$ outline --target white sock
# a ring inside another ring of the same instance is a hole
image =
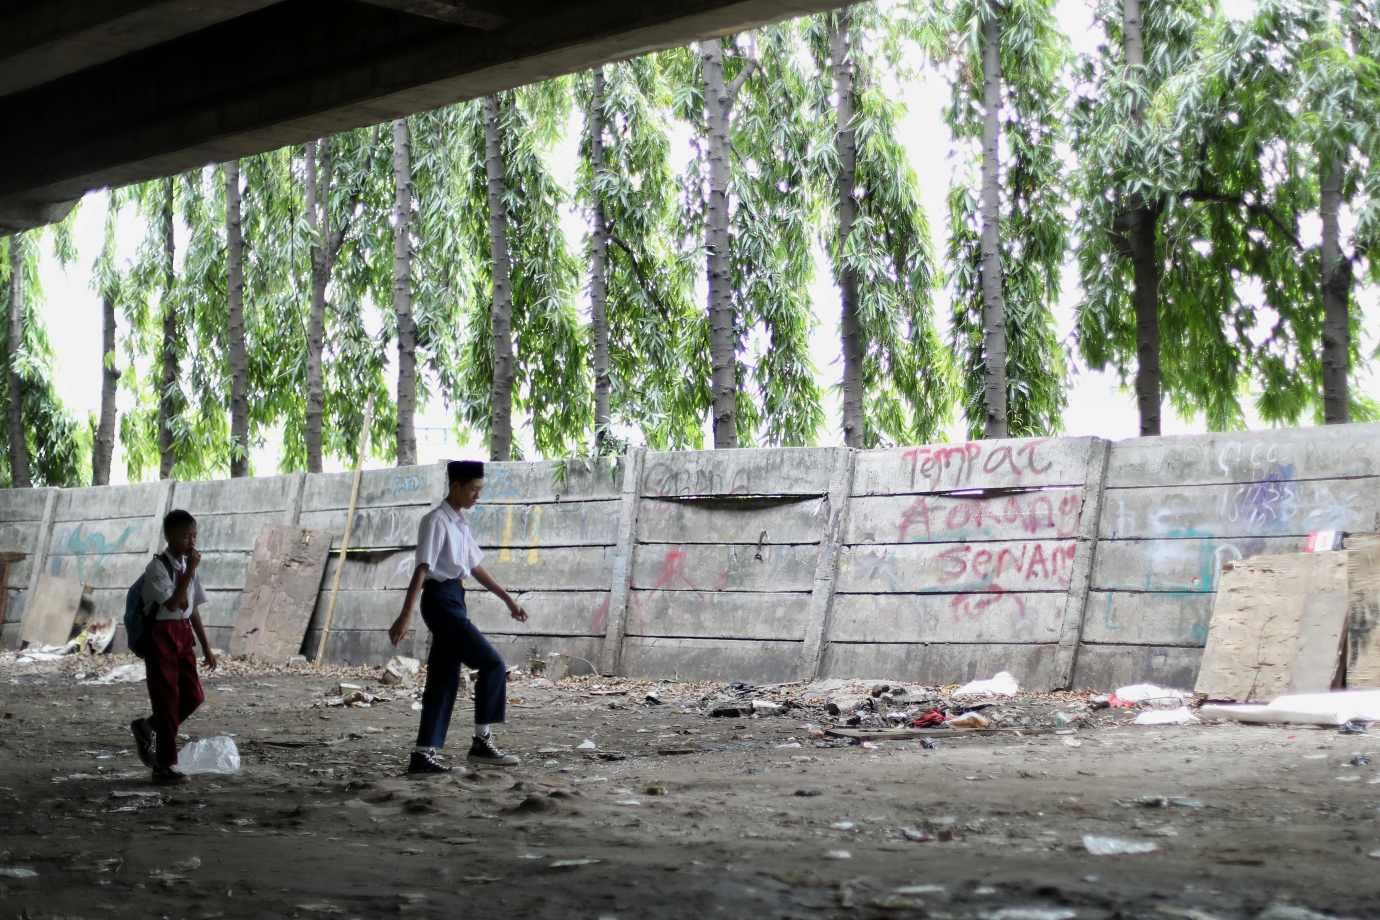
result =
[[[477,738],[491,738],[491,732],[489,724],[481,724],[475,723],[474,736]]]
[[[419,744],[414,747],[414,752],[428,754],[435,753],[437,749],[429,746]]]

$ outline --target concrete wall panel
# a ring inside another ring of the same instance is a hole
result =
[[[661,591],[635,591],[631,593],[627,624],[627,635],[666,637],[756,639],[799,641],[803,636],[810,595],[806,592],[762,594]]]
[[[1090,596],[1083,634],[1084,642],[1100,644],[1122,644],[1193,647],[1202,648],[1205,644],[1215,594],[1206,592],[1167,593],[1107,592],[1093,591]]]
[[[1050,643],[1058,641],[1064,608],[1064,595],[1055,593],[993,593],[882,595],[852,594],[837,595],[830,618],[827,640],[833,642],[874,643],[918,642],[935,643]]]
[[[857,456],[852,493],[856,496],[912,494],[977,489],[1011,488],[1028,489],[1043,487],[1080,484],[1084,480],[1090,439],[1012,439],[862,452]]]
[[[822,498],[809,497],[803,500],[776,501],[761,499],[752,500],[712,499],[685,501],[658,499],[642,499],[637,510],[636,538],[639,543],[704,543],[709,544],[740,543],[756,545],[760,540],[766,543],[819,543],[827,515]]]
[[[290,506],[292,500],[291,489],[295,481],[291,475],[224,480],[175,483],[171,507],[187,510],[199,519],[204,515],[240,514],[281,512]]]
[[[0,520],[9,521],[36,521],[41,519],[46,501],[47,489],[0,489]]]
[[[1033,683],[1052,666],[1055,645],[949,644],[902,644],[831,643],[826,647],[820,675],[826,678],[885,679],[943,686],[986,677],[1003,670],[1011,672],[1023,686]]]
[[[54,521],[90,521],[129,518],[150,517],[162,510],[155,506],[163,485],[160,481],[111,487],[86,487],[60,490],[54,508]]]
[[[1380,530],[1380,492],[1369,479],[1336,479],[1328,480],[1278,481],[1107,490],[1099,529],[1102,539],[1134,538],[1298,536],[1321,530],[1356,532]]]
[[[708,545],[641,544],[637,548],[632,568],[631,583],[634,588],[653,590],[717,592],[750,592],[809,591],[812,586],[820,549],[816,544],[755,546],[742,544]]]
[[[151,515],[110,519],[97,519],[81,521],[54,521],[47,550],[48,554],[96,556],[124,553],[149,554],[149,549],[159,528]]]
[[[1214,592],[1216,587],[1216,578],[1224,562],[1266,554],[1301,552],[1306,546],[1306,537],[1284,537],[1225,539],[1200,539],[1100,541],[1095,559],[1092,584],[1093,590],[1144,592]]]
[[[843,593],[939,592],[946,593],[999,590],[1019,592],[1068,590],[1076,544],[1071,538],[1039,541],[893,545],[845,547],[840,555],[837,591]]]
[[[468,512],[473,535],[481,547],[576,546],[616,544],[620,502],[613,500],[603,501],[569,502],[538,504],[481,504]]]
[[[821,495],[827,492],[833,464],[833,448],[781,448],[770,450],[748,449],[666,453],[652,452],[646,455],[641,494],[647,496],[809,495]]]
[[[1114,444],[1108,470],[1108,486],[1177,485],[1368,477],[1380,474],[1380,423],[1135,439]]]
[[[1080,649],[1075,671],[1074,689],[1092,689],[1107,692],[1125,685],[1144,682],[1191,691],[1196,682],[1202,655],[1201,649],[1176,647],[1113,645],[1105,646],[1088,644]]]
[[[445,495],[444,470],[436,465],[420,465],[407,467],[367,470],[362,473],[357,508],[386,507],[411,504],[433,505]],[[318,511],[336,509],[348,509],[354,478],[354,471],[339,473],[308,474],[303,494],[303,510]]]
[[[655,638],[630,636],[625,640],[622,659],[626,676],[649,679],[674,679],[682,681],[744,681],[755,683],[785,682],[795,680],[801,643],[727,639]]]

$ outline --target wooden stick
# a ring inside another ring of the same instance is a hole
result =
[[[355,513],[360,488],[364,458],[368,442],[374,397],[372,392],[367,399],[363,415],[363,425],[348,512],[330,601],[322,628],[314,661],[318,665],[322,663],[327,640],[331,628]]]

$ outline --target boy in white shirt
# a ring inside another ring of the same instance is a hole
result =
[[[168,549],[150,561],[145,571],[143,594],[145,609],[156,604],[157,609],[149,628],[149,648],[145,659],[148,689],[153,712],[152,717],[136,719],[131,725],[140,759],[153,770],[153,781],[166,784],[186,782],[189,777],[175,769],[178,759],[177,736],[180,726],[205,700],[199,679],[193,637],[200,643],[207,668],[214,671],[217,663],[204,631],[199,609],[208,599],[198,568],[201,558],[195,547],[198,527],[191,513],[181,509],[170,512],[162,522]]]
[[[432,634],[418,739],[407,770],[409,776],[450,772],[435,756],[444,744],[459,689],[461,665],[477,669],[474,736],[467,761],[493,766],[512,766],[520,762],[517,757],[504,754],[495,746],[489,726],[506,721],[506,666],[500,655],[468,618],[463,580],[471,575],[484,587],[505,602],[514,620],[527,622],[527,612],[478,565],[484,558],[460,510],[475,507],[484,483],[483,463],[472,461],[452,461],[447,468],[449,491],[446,499],[424,516],[420,523],[413,576],[406,593],[401,613],[388,633],[396,646],[408,632],[412,611],[420,593],[422,618]]]

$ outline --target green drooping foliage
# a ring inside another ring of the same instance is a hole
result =
[[[1052,309],[1059,296],[1061,269],[1069,245],[1064,186],[1065,99],[1062,87],[1068,64],[1067,38],[1059,31],[1050,0],[1017,0],[1004,4],[965,0],[952,6],[930,5],[919,10],[926,43],[944,65],[952,86],[952,104],[944,111],[957,145],[960,173],[949,194],[948,282],[953,291],[952,341],[961,367],[963,407],[971,437],[983,436],[983,394],[986,372],[981,271],[980,143],[983,129],[982,21],[989,8],[1002,25],[999,55],[1001,79],[999,204],[1001,285],[1005,308],[1007,426],[1011,437],[1060,432],[1067,385],[1064,354],[1057,340]]]
[[[919,184],[896,132],[904,111],[894,97],[897,87],[885,84],[885,70],[899,71],[907,23],[879,14],[872,4],[854,6],[848,15],[826,14],[802,21],[804,36],[823,77],[807,84],[818,132],[814,157],[822,194],[828,201],[838,181],[840,163],[835,144],[837,99],[831,98],[833,73],[840,63],[831,59],[831,28],[847,30],[853,92],[852,123],[855,163],[852,228],[846,240],[839,239],[839,208],[825,208],[821,225],[837,285],[846,269],[856,278],[862,369],[864,447],[931,442],[939,438],[952,413],[953,367],[934,320],[932,296],[936,273],[928,220],[920,201]]]
[[[50,236],[59,263],[73,260],[70,231],[75,212],[46,234],[31,231],[0,240],[0,316],[4,317],[6,334],[0,337],[0,350],[6,370],[16,366],[22,381],[22,417],[31,483],[35,486],[77,486],[89,483],[91,432],[87,426],[65,409],[53,383],[53,351],[47,329],[43,321],[43,294],[39,278],[40,247],[44,236]],[[16,353],[11,353],[8,331],[12,305],[12,284],[10,247],[20,246],[23,295],[23,323],[22,348]],[[0,432],[4,447],[0,454],[0,488],[13,486],[9,432],[6,425]],[[8,406],[10,373],[0,374],[1,404]]]
[[[513,408],[529,417],[534,448],[543,456],[563,456],[583,440],[592,416],[584,334],[573,305],[580,270],[560,231],[558,206],[567,198],[549,170],[546,159],[565,122],[570,101],[568,81],[557,80],[498,94],[508,243],[511,260],[512,322],[515,370]],[[460,218],[457,256],[470,259],[470,271],[454,279],[462,294],[461,332],[451,359],[440,368],[441,389],[459,417],[487,441],[492,408],[493,366],[492,335],[493,284],[491,270],[485,139],[481,100],[447,109],[433,134],[453,134],[454,149],[450,156],[454,202],[449,205]],[[520,442],[514,440],[514,460]]]

